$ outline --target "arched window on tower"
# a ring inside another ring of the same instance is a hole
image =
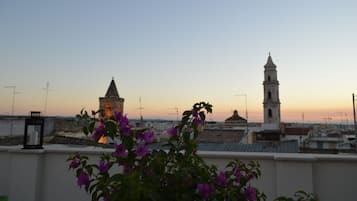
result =
[[[270,108],[268,111],[268,117],[271,118],[272,118],[272,110]]]
[[[271,99],[272,98],[271,91],[269,91],[268,94],[268,99]]]
[[[268,75],[268,81],[272,80],[271,79],[270,75],[269,77]]]

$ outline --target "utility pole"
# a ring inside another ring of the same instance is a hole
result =
[[[356,117],[355,102],[355,96],[353,92],[352,96],[353,106],[353,113],[354,121],[355,137],[355,143],[356,153],[357,151],[357,130]]]

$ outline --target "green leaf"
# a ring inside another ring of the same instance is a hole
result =
[[[88,136],[89,132],[87,127],[83,127],[82,131],[83,131],[86,136],[87,134]]]
[[[121,173],[119,173],[112,175],[110,178],[110,179],[115,181],[116,180],[121,180],[123,176],[122,175]]]
[[[183,112],[183,116],[190,116],[192,112],[193,111],[187,110]]]
[[[205,114],[202,110],[200,113],[199,111],[199,115],[202,121],[205,121]]]
[[[95,122],[91,122],[88,127],[88,131],[89,133],[93,133],[95,124]]]
[[[116,123],[117,122],[112,121],[108,121],[106,122],[105,123],[105,128],[107,132],[106,135],[111,137],[113,140],[116,136],[118,131],[118,127]]]

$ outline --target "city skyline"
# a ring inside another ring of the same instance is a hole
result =
[[[357,93],[356,78],[357,27],[353,24],[357,19],[357,15],[354,11],[357,5],[354,1],[331,2],[327,1],[307,1],[291,2],[279,1],[267,2],[253,1],[249,2],[239,1],[158,1],[109,1],[105,3],[78,1],[47,2],[43,1],[1,1],[0,6],[0,23],[3,31],[0,35],[0,95],[0,114],[11,114],[12,90],[4,86],[16,86],[15,114],[27,114],[31,110],[45,110],[46,83],[49,82],[47,109],[47,115],[73,116],[84,107],[89,110],[98,109],[99,105],[98,98],[103,96],[112,78],[115,78],[120,96],[125,98],[124,110],[131,119],[139,117],[139,100],[141,96],[144,118],[163,118],[176,119],[176,107],[181,113],[198,101],[207,101],[214,105],[213,115],[208,115],[208,119],[221,121],[232,115],[236,108],[241,116],[245,116],[245,98],[236,94],[247,94],[249,121],[263,121],[263,94],[264,66],[270,51],[277,68],[280,85],[281,115],[282,121],[333,122],[352,121],[352,93]]]

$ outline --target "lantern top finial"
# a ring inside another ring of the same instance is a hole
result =
[[[31,111],[30,114],[31,114],[31,118],[39,118],[41,113],[40,111]]]

